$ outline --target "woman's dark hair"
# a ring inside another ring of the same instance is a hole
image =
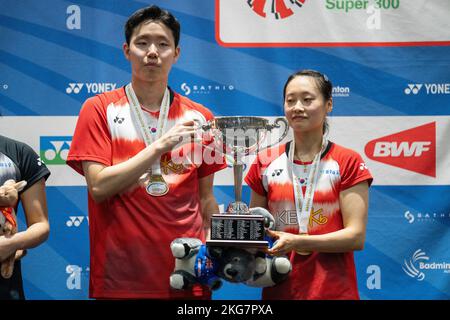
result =
[[[283,93],[283,98],[285,101],[286,95],[286,89],[289,83],[295,78],[301,76],[305,76],[312,77],[314,80],[325,101],[331,100],[332,96],[332,84],[330,80],[329,80],[327,76],[315,70],[306,69],[294,73],[290,75],[286,82],[284,86]],[[325,120],[323,130],[324,135],[328,130],[328,123],[326,118]]]
[[[310,70],[306,69],[308,70],[302,70],[290,75],[286,82],[284,86],[283,94],[283,98],[285,99],[286,91],[286,89],[289,83],[295,78],[299,76],[308,76],[313,78],[319,90],[323,96],[326,101],[330,99],[332,96],[332,84],[331,82],[326,75],[314,70]]]
[[[161,8],[155,5],[153,5],[138,10],[129,17],[125,25],[125,37],[127,43],[129,46],[132,35],[134,31],[142,22],[147,21],[161,22],[162,23],[171,30],[174,38],[175,46],[176,47],[178,46],[180,37],[180,29],[181,29],[179,21],[168,11]]]

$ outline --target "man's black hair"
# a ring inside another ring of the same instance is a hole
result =
[[[161,8],[155,5],[153,5],[138,10],[129,17],[125,25],[125,36],[127,44],[130,45],[130,41],[133,33],[136,28],[143,22],[147,21],[162,22],[165,26],[171,30],[174,38],[175,47],[177,47],[179,43],[180,35],[180,24],[178,20],[168,11]]]

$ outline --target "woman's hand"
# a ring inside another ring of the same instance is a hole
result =
[[[267,229],[266,232],[268,236],[269,236],[275,239],[274,246],[267,251],[268,254],[275,255],[285,255],[294,250],[298,250],[299,242],[299,236],[291,233],[279,231],[275,231]]]
[[[23,181],[16,182],[13,180],[8,180],[1,186],[0,187],[0,206],[5,207],[15,207],[18,201],[19,197],[19,196],[18,192],[22,190],[25,186],[27,182]]]

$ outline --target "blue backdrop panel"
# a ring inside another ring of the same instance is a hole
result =
[[[170,10],[179,18],[182,27],[180,60],[173,67],[169,82],[173,89],[208,107],[217,115],[250,115],[270,117],[282,115],[282,90],[288,76],[299,69],[310,68],[322,71],[332,80],[334,87],[334,109],[331,115],[331,130],[338,128],[350,117],[354,124],[336,133],[337,142],[355,148],[366,160],[375,178],[371,190],[365,250],[355,253],[359,288],[362,299],[450,299],[450,204],[446,196],[450,190],[450,176],[446,169],[450,163],[447,139],[450,131],[450,47],[445,45],[338,47],[223,47],[216,42],[216,2],[209,0],[183,1],[152,1]],[[50,159],[46,151],[54,149],[53,141],[67,141],[60,151],[66,150],[71,138],[69,130],[85,99],[93,95],[125,85],[130,79],[130,67],[122,52],[123,26],[128,16],[150,2],[121,0],[113,1],[76,0],[72,1],[53,0],[43,1],[0,1],[0,112],[3,118],[0,123],[0,134],[17,137],[33,146],[43,159]],[[86,187],[72,178],[65,169],[64,152],[48,163],[52,174],[47,191],[51,229],[50,238],[43,245],[31,250],[23,261],[24,282],[27,298],[32,299],[88,299],[89,243]],[[423,124],[436,121],[436,163],[429,164],[437,168],[435,177],[424,177],[420,174],[369,160],[364,148],[378,131],[393,134],[414,127],[425,117]],[[240,285],[226,284],[212,296],[216,299],[261,299],[261,290]],[[215,194],[219,203],[225,206],[234,198],[231,180],[216,179]],[[22,120],[47,124],[21,127]],[[54,116],[68,116],[55,122],[54,127],[47,125]],[[361,118],[369,124],[380,123],[379,127],[371,125],[356,127]],[[244,185],[244,199],[249,200],[250,189]],[[21,228],[25,228],[22,210],[19,214]],[[383,183],[387,175],[393,177],[395,182]],[[62,121],[68,121],[66,130],[60,130]]]

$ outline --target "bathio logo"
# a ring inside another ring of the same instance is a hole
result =
[[[292,16],[297,9],[302,7],[307,0],[248,0],[247,2],[249,6],[255,13],[264,18],[268,18],[268,17],[277,19],[284,19]]]
[[[107,92],[116,89],[117,85],[117,83],[69,83],[65,91],[66,91],[67,94],[79,94],[81,91],[85,89],[85,91],[89,94],[97,94]]]
[[[436,177],[436,123],[432,122],[427,124],[376,139],[368,142],[365,147],[365,154],[372,160],[380,162],[403,169],[411,171],[432,177]]]
[[[190,95],[191,94],[205,94],[216,93],[220,91],[232,91],[235,89],[233,85],[226,85],[204,84],[192,84],[182,83],[181,86],[180,86],[186,96]]]
[[[405,219],[411,224],[415,222],[437,222],[446,223],[445,219],[450,219],[450,212],[419,212],[413,213],[408,210],[404,214]]]
[[[425,83],[423,84],[408,84],[406,89],[405,87],[404,92],[407,96],[411,94],[416,95],[422,92],[428,95],[445,95],[450,94],[450,83]]]
[[[186,96],[190,94],[191,92],[191,88],[185,83],[184,82],[181,86],[181,88],[184,92]]]
[[[410,224],[414,222],[415,220],[415,218],[413,214],[411,213],[409,212],[411,211],[406,211],[404,215],[404,216],[408,221]]]
[[[72,136],[40,136],[40,157],[46,165],[65,165],[72,139]]]
[[[450,263],[446,262],[424,262],[431,260],[421,248],[415,251],[410,259],[404,259],[404,263],[402,268],[407,275],[413,278],[415,278],[419,281],[423,281],[425,278],[425,273],[422,271],[428,271],[441,270],[445,273],[450,273]]]

